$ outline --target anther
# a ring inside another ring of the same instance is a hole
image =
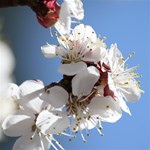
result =
[[[30,136],[30,140],[33,140],[32,136],[31,138]]]
[[[88,141],[84,140],[84,144],[85,143]]]
[[[50,94],[50,90],[48,88],[46,91],[47,94]]]
[[[69,141],[70,142],[73,140],[70,138]]]
[[[101,126],[98,128],[101,130],[104,128]]]
[[[107,40],[106,39],[105,35],[102,40],[103,41]]]

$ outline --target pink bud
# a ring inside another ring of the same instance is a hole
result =
[[[46,28],[51,27],[56,23],[59,17],[60,7],[60,5],[55,1],[57,0],[44,0],[44,3],[49,10],[45,16],[37,16],[38,22],[43,26]]]

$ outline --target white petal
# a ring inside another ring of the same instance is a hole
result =
[[[89,130],[94,128],[97,124],[97,120],[91,119],[87,120],[89,119],[82,118],[82,121],[81,119],[79,124],[79,120],[75,119],[73,123],[71,124],[70,129],[71,130],[74,132],[79,131],[77,130],[81,130],[88,129]],[[78,123],[78,127],[77,125]]]
[[[69,64],[62,64],[59,69],[59,72],[65,75],[72,76],[78,73],[87,68],[87,67],[86,63],[82,62],[79,62],[75,63],[73,62]]]
[[[31,141],[30,137],[33,135],[31,134],[28,135],[24,135],[26,136],[21,137],[18,139],[17,140],[15,143],[13,147],[13,150],[43,150],[44,147],[44,149],[45,150],[49,150],[50,146],[50,144],[42,134],[41,139],[40,138],[38,135],[35,135],[35,136]],[[44,146],[42,149],[41,141],[42,142]]]
[[[130,102],[135,102],[139,100],[141,96],[141,91],[138,84],[136,80],[132,79],[134,80],[129,80],[128,84],[120,89],[122,93],[126,100],[128,100]]]
[[[92,99],[90,105],[89,103],[89,108],[93,114],[93,115],[96,114],[94,115],[99,115],[103,121],[112,122],[112,123],[117,121],[118,120],[119,120],[122,115],[122,113],[119,105],[115,100],[110,97],[102,97],[98,96],[96,97],[95,97]]]
[[[90,94],[90,93],[93,88],[95,84],[98,80],[100,76],[99,71],[93,66],[91,66],[86,69],[77,74],[72,80],[72,89],[73,95],[78,96],[85,96],[89,94]]]
[[[105,55],[106,51],[106,49],[101,47],[99,46],[101,45],[97,45],[90,47],[91,51],[88,52],[83,59],[85,61],[93,62],[97,62],[103,59]]]
[[[60,13],[59,16],[59,20],[56,22],[55,27],[60,34],[60,35],[69,34],[70,33],[71,25],[71,19],[69,9],[69,7],[66,2],[63,2],[61,5]]]
[[[65,17],[67,18],[62,18],[60,21],[60,19],[56,22],[54,26],[55,26],[56,30],[61,34],[59,35],[65,35],[70,33],[71,29],[71,18],[69,17]],[[64,21],[65,19],[66,21],[67,22]]]
[[[108,73],[108,82],[109,88],[114,94],[115,100],[118,101],[119,105],[120,105],[121,109],[130,115],[131,115],[131,113],[127,105],[126,106],[126,102],[124,101],[122,96],[121,95],[119,91],[117,91],[113,81],[111,77],[111,75],[112,74]]]
[[[15,113],[16,109],[16,103],[11,99],[4,99],[6,98],[2,99],[2,97],[0,97],[0,125],[1,123],[7,116],[12,114]]]
[[[76,26],[72,32],[73,36],[74,36],[74,40],[78,40],[84,42],[88,40],[89,42],[91,39],[91,42],[96,42],[97,38],[96,34],[95,33],[95,32],[92,27],[87,25],[81,24],[77,26]]]
[[[50,125],[49,127],[46,132],[46,133],[55,134],[62,133],[69,125],[69,119],[67,115],[67,113],[58,111],[54,111],[56,112],[52,112],[59,118],[52,124],[51,123],[51,127]]]
[[[58,56],[56,55],[57,53],[56,54],[57,46],[55,45],[47,45],[49,44],[43,46],[42,45],[41,50],[43,54],[46,58],[53,58]]]
[[[30,100],[26,99],[26,98],[25,96],[23,100],[22,98],[19,102],[19,105],[20,103],[22,107],[23,105],[23,109],[24,107],[25,111],[29,111],[30,114],[35,114],[41,112],[42,108],[43,110],[47,104],[47,103],[38,98],[35,98],[31,100],[29,99]]]
[[[47,110],[43,110],[38,116],[36,122],[36,126],[40,129],[42,133],[45,133],[46,130],[54,124],[57,120],[61,118],[62,117],[56,116],[56,115],[52,113]]]
[[[14,107],[15,105],[14,101],[18,101],[16,100],[20,98],[20,90],[18,86],[19,85],[17,85],[13,83],[9,83],[8,85],[7,92],[7,97],[10,102],[11,100],[13,104],[14,102]]]
[[[112,44],[109,50],[107,51],[108,55],[109,64],[112,71],[116,71],[124,68],[124,65],[122,65],[123,61],[123,59],[121,58],[123,58],[121,53],[117,47],[117,44]]]
[[[59,86],[55,86],[53,87],[46,90],[48,91],[44,92],[43,93],[40,97],[40,98],[48,103],[49,103],[53,106],[57,108],[58,108],[66,104],[68,99],[68,95],[67,91],[63,88]]]
[[[113,60],[111,61],[115,61],[115,59],[120,58],[122,58],[122,54],[121,53],[117,47],[117,46],[116,42],[115,44],[112,44],[109,50],[108,49],[109,58]]]
[[[21,98],[18,102],[24,109],[31,112],[31,114],[35,113],[39,113],[40,112],[42,108],[44,103],[42,103],[44,102],[37,97],[43,92],[44,88],[43,82],[42,82],[39,80],[28,80],[24,82],[20,85],[20,88]]]
[[[32,125],[34,124],[34,120],[31,116],[23,115],[11,115],[7,117],[4,121],[2,125],[3,130],[6,135],[13,137],[24,135],[27,133],[30,133],[32,129]]]
[[[133,84],[133,87],[124,88],[124,90],[128,91],[126,92],[122,90],[122,92],[124,96],[126,99],[127,100],[130,102],[136,102],[140,99],[141,95],[139,90],[137,88],[136,90],[136,86],[135,88]]]
[[[28,80],[24,82],[20,85],[19,89],[20,88],[21,95],[24,96],[31,94],[33,94],[33,98],[35,93],[35,95],[38,95],[38,91],[39,91],[44,88],[43,82],[39,80]]]
[[[131,113],[129,107],[127,106],[125,101],[121,98],[118,99],[119,103],[119,104],[121,108],[121,109],[130,115],[131,115]]]
[[[62,35],[56,39],[58,40],[60,46],[64,48],[60,48],[60,50],[58,50],[57,54],[58,52],[58,55],[62,56],[66,55],[66,49],[68,49],[68,45],[72,43],[68,40],[65,39],[70,39],[71,41],[71,35],[69,34],[67,35]]]
[[[70,14],[71,16],[79,20],[81,20],[85,17],[84,16],[83,4],[81,0],[70,0],[72,1],[68,0],[65,0],[65,1],[69,7],[71,13]]]
[[[19,91],[20,93],[19,89],[18,85],[17,85],[13,83],[9,83],[8,85],[7,96],[8,97],[14,96],[19,97]]]

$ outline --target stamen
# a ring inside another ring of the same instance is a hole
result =
[[[33,134],[30,138],[31,141],[35,136],[37,132],[37,128],[36,128]]]
[[[130,53],[126,59],[124,59],[124,61],[123,66],[129,59],[130,58],[135,54],[134,50],[131,54]]]
[[[52,146],[55,150],[58,150],[56,147],[48,137],[47,136],[45,137],[47,140]]]
[[[43,150],[44,150],[44,145],[41,135],[40,131],[39,133],[40,141],[42,149]]]
[[[100,120],[99,122],[99,129],[102,130],[103,128]]]
[[[82,138],[84,142],[85,144],[86,142],[86,141],[82,132],[80,128],[80,127],[79,125],[79,130]]]
[[[95,127],[101,136],[103,136],[102,132],[100,130],[95,123],[97,123],[93,120],[92,116],[90,120],[91,122]]]
[[[55,142],[59,147],[60,148],[62,149],[60,150],[64,150],[64,149],[58,141],[53,137],[53,139]]]
[[[74,136],[63,132],[60,134],[70,137],[74,137]]]
[[[58,37],[58,33],[59,32],[55,31],[55,36]]]
[[[121,90],[128,94],[131,94],[129,91],[124,89],[125,88],[119,87]]]
[[[73,135],[72,134],[72,130],[70,128],[70,134],[69,138],[70,136],[69,140],[71,143]],[[70,124],[73,124],[74,119],[72,117],[70,120]]]
[[[82,102],[88,99],[94,92],[93,90],[88,96],[81,100],[79,101]]]
[[[53,37],[52,30],[51,26],[50,28],[50,33],[51,37]]]
[[[70,136],[69,140],[71,143],[73,135],[72,134],[72,129],[70,132]]]
[[[72,20],[71,23],[78,23],[80,21]]]
[[[89,136],[90,135],[88,131],[87,126],[86,126],[84,121],[82,120],[81,120],[85,128],[87,136]],[[85,119],[86,119],[86,118],[85,117]]]

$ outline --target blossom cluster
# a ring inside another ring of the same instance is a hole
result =
[[[41,80],[28,80],[24,82],[19,86],[15,84],[10,84],[9,93],[9,97],[15,101],[16,107],[16,111],[12,114],[6,117],[6,118],[3,122],[2,127],[5,134],[12,137],[20,137],[15,143],[12,150],[27,150],[31,149],[36,150],[48,150],[51,146],[55,149],[64,149],[60,142],[55,139],[53,135],[62,135],[69,136],[69,140],[71,141],[75,134],[79,132],[84,142],[87,142],[82,130],[85,130],[88,136],[91,129],[96,128],[100,135],[103,135],[102,131],[102,122],[114,123],[120,119],[122,115],[122,110],[131,115],[131,113],[126,103],[127,102],[135,102],[139,100],[142,91],[140,88],[140,82],[136,80],[139,76],[136,72],[137,66],[130,68],[126,65],[126,61],[135,53],[133,51],[126,60],[122,55],[116,44],[112,44],[108,49],[104,40],[99,38],[99,37],[91,26],[82,24],[77,25],[74,29],[70,30],[70,27],[66,30],[66,23],[63,26],[66,32],[69,28],[69,32],[64,33],[62,30],[57,29],[56,37],[58,41],[58,45],[51,44],[47,44],[41,47],[41,51],[46,58],[53,58],[58,57],[62,60],[58,70],[63,76],[62,80],[50,84],[45,86]],[[84,15],[81,0],[65,0],[61,9],[55,1],[45,0],[46,4],[53,8],[52,10],[56,9],[50,5],[52,1],[55,7],[60,9],[60,13],[72,12],[66,17],[71,19],[72,16],[77,19],[82,19]],[[68,12],[63,7],[64,5]]]

